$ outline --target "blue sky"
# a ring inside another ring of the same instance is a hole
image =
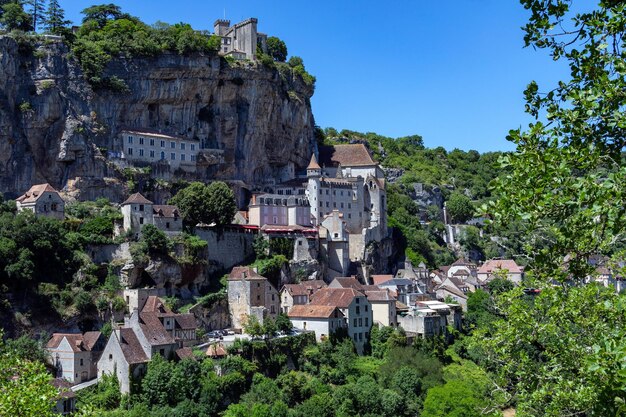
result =
[[[523,47],[522,25],[526,22],[528,14],[516,0],[457,0],[445,2],[420,0],[402,1],[363,1],[327,0],[302,2],[297,0],[235,1],[211,1],[117,0],[123,10],[139,17],[148,24],[159,20],[171,23],[183,21],[198,29],[211,29],[215,19],[225,17],[234,22],[250,17],[259,18],[259,31],[281,38],[287,43],[289,54],[303,57],[308,71],[317,77],[316,91],[311,103],[318,126],[377,133],[393,137],[420,134],[428,147],[442,146],[447,149],[512,150],[514,146],[504,139],[510,129],[526,126],[531,120],[524,112],[523,89],[533,78],[546,90],[567,74],[562,64],[553,62],[546,52]],[[68,18],[76,22],[81,20],[80,10],[96,2],[61,0]]]

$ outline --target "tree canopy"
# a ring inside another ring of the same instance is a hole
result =
[[[185,223],[192,228],[199,223],[222,225],[231,223],[236,211],[236,206],[233,191],[223,182],[216,181],[208,185],[198,182],[194,182],[177,193],[170,201],[173,204],[177,205],[183,215]]]

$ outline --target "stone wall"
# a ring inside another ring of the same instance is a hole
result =
[[[195,233],[199,238],[205,240],[208,244],[208,253],[207,260],[214,271],[223,270],[227,271],[235,266],[245,264],[254,257],[254,250],[252,245],[256,234],[252,232],[237,228],[227,229],[221,229],[206,227],[197,227]]]

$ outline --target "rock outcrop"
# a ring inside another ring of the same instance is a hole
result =
[[[107,66],[106,75],[119,77],[128,87],[128,91],[94,90],[84,78],[79,65],[62,43],[41,44],[33,51],[21,51],[15,39],[0,36],[0,172],[0,191],[8,197],[15,197],[35,183],[48,182],[60,189],[68,186],[73,198],[92,199],[103,195],[117,202],[123,198],[125,180],[117,168],[107,161],[107,150],[119,149],[119,132],[124,129],[145,129],[197,139],[204,148],[219,150],[221,156],[218,160],[211,154],[198,158],[197,173],[185,179],[209,180],[216,179],[227,180],[245,189],[251,189],[276,176],[281,169],[292,163],[296,169],[305,167],[315,146],[313,117],[309,101],[314,91],[298,77],[285,81],[277,71],[250,62],[231,65],[218,56],[163,54],[155,58],[115,59]]]

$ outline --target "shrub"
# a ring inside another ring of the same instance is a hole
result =
[[[26,101],[22,101],[19,106],[19,110],[23,113],[28,113],[33,111],[33,108],[30,102]]]

